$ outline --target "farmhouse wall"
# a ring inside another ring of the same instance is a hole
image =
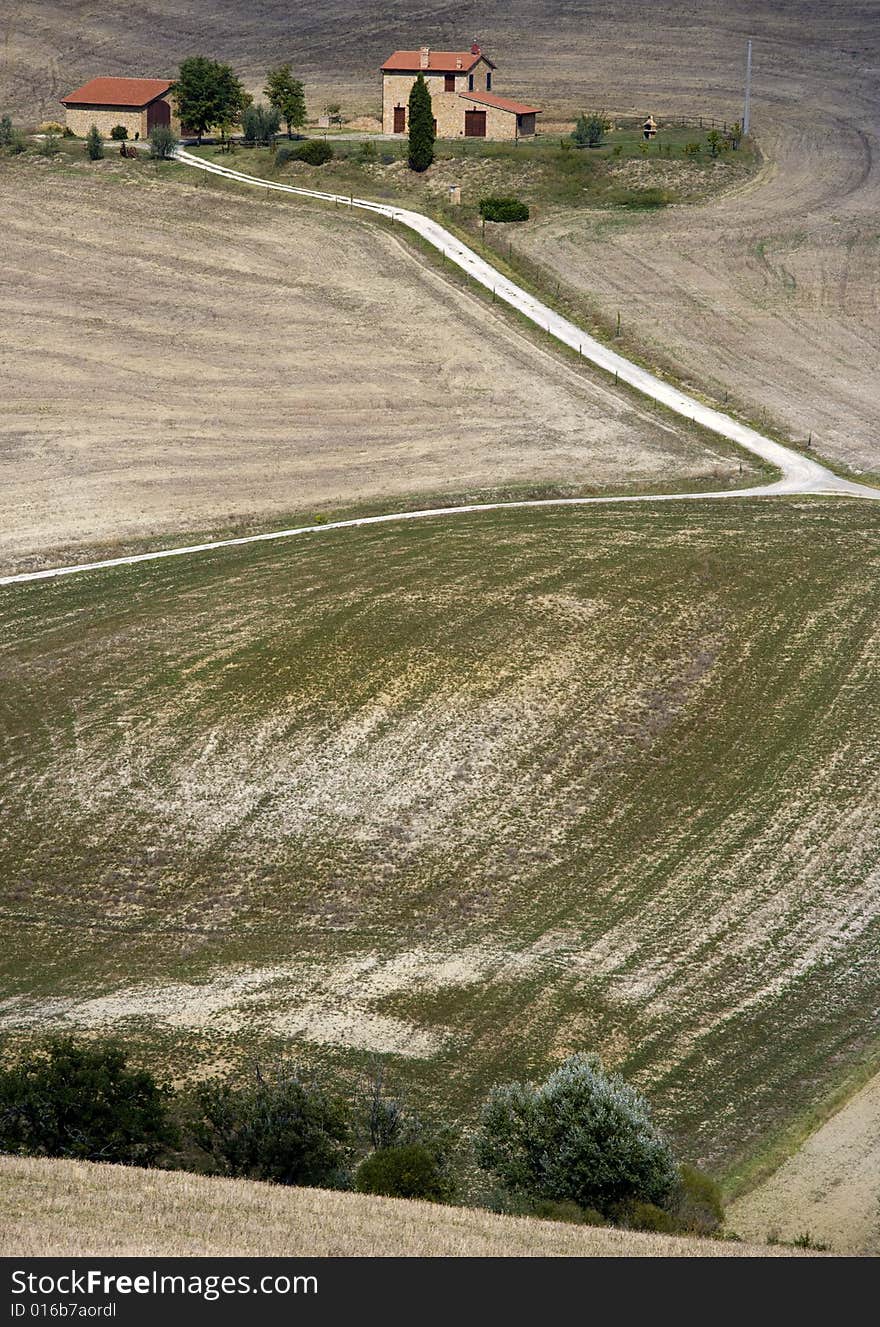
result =
[[[85,106],[78,104],[66,108],[66,126],[79,137],[85,137],[93,125],[97,126],[99,133],[105,138],[109,138],[111,130],[117,125],[124,125],[128,131],[129,138],[134,139],[136,133],[144,140],[149,136],[147,126],[148,108],[139,109],[130,107]],[[174,111],[170,98],[160,98],[171,107],[171,127],[176,134],[180,134],[180,122]]]
[[[469,91],[469,76],[466,71],[454,72],[455,91],[445,91],[446,74],[423,71],[432,102],[434,116],[437,122],[437,136],[441,138],[456,138],[464,136],[464,111],[473,105],[458,99],[460,94]],[[408,127],[408,99],[418,73],[384,73],[383,80],[383,133],[394,133],[394,107],[401,106],[407,109],[407,131]],[[481,60],[471,72],[474,78],[474,91],[482,92],[487,90],[487,75],[492,72],[485,60]],[[497,136],[515,137],[515,122],[512,132]]]

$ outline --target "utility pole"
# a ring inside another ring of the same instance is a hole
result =
[[[744,107],[742,129],[743,138],[749,135],[750,129],[750,110],[751,88],[752,58],[752,40],[748,38],[747,48],[745,86]]]

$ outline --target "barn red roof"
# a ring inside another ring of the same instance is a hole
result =
[[[497,66],[480,52],[466,51],[441,51],[429,50],[426,73],[456,73],[469,72],[482,58],[492,69]],[[382,70],[388,72],[418,72],[421,67],[421,51],[402,50],[394,52],[382,66]]]
[[[62,105],[75,104],[102,105],[120,107],[142,108],[169,91],[173,81],[165,79],[155,79],[96,77],[60,100]]]
[[[486,105],[504,111],[517,114],[534,114],[541,113],[540,108],[524,104],[505,97],[499,96],[490,92],[459,93],[459,95],[464,99]]]

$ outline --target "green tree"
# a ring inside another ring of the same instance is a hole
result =
[[[273,146],[280,126],[280,114],[277,108],[260,104],[253,104],[244,109],[241,120],[244,142],[268,146]]]
[[[104,157],[104,151],[102,139],[99,131],[96,125],[92,125],[86,137],[86,148],[88,156],[93,161],[98,160]]]
[[[0,146],[9,146],[13,143],[14,136],[13,122],[9,114],[4,114],[0,120]]]
[[[609,123],[604,113],[593,113],[589,115],[582,113],[579,117],[571,137],[578,147],[597,147],[601,145]]]
[[[111,129],[110,136],[113,141],[124,141],[128,139],[128,131],[127,127],[121,124],[117,124]]]
[[[199,143],[206,132],[216,128],[224,139],[251,100],[230,66],[201,56],[187,58],[181,63],[173,90],[175,106],[182,123],[196,134]]]
[[[179,140],[169,125],[156,125],[150,133],[151,156],[155,159],[172,159]]]
[[[172,1091],[157,1084],[150,1072],[129,1068],[125,1051],[115,1043],[80,1043],[69,1037],[56,1038],[0,1072],[0,1150],[15,1153],[149,1166],[176,1141],[176,1131],[167,1114]]]
[[[292,137],[293,129],[301,127],[306,121],[306,106],[303,82],[293,77],[291,64],[283,64],[269,71],[267,75],[267,82],[263,91],[269,102],[277,111],[286,124],[288,137]]]
[[[509,1193],[532,1200],[570,1201],[609,1215],[620,1204],[635,1200],[663,1205],[672,1199],[678,1174],[670,1147],[654,1125],[646,1100],[618,1076],[606,1073],[596,1055],[573,1055],[541,1085],[515,1082],[494,1088],[484,1107],[475,1146],[480,1167],[492,1173]]]
[[[227,1175],[252,1178],[287,1185],[309,1185],[335,1187],[346,1181],[351,1154],[349,1113],[343,1101],[304,1081],[293,1071],[283,1066],[267,1077],[257,1069],[253,1080],[241,1086],[232,1081],[210,1081],[197,1090],[198,1117],[193,1130],[196,1142],[210,1155],[219,1171]]]
[[[408,105],[409,133],[408,162],[410,169],[419,172],[425,171],[433,163],[435,138],[431,95],[421,71],[411,89]]]
[[[710,154],[713,158],[717,158],[721,149],[722,141],[721,136],[717,130],[713,129],[707,135],[707,142],[710,150]]]

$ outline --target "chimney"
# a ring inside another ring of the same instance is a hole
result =
[[[456,59],[456,69],[461,70],[463,66],[462,58],[459,55]]]
[[[471,47],[471,54],[478,56],[481,54],[481,47],[479,42],[477,38],[475,37]]]
[[[429,68],[430,48],[427,46],[423,46],[420,50],[420,69],[425,70]]]

